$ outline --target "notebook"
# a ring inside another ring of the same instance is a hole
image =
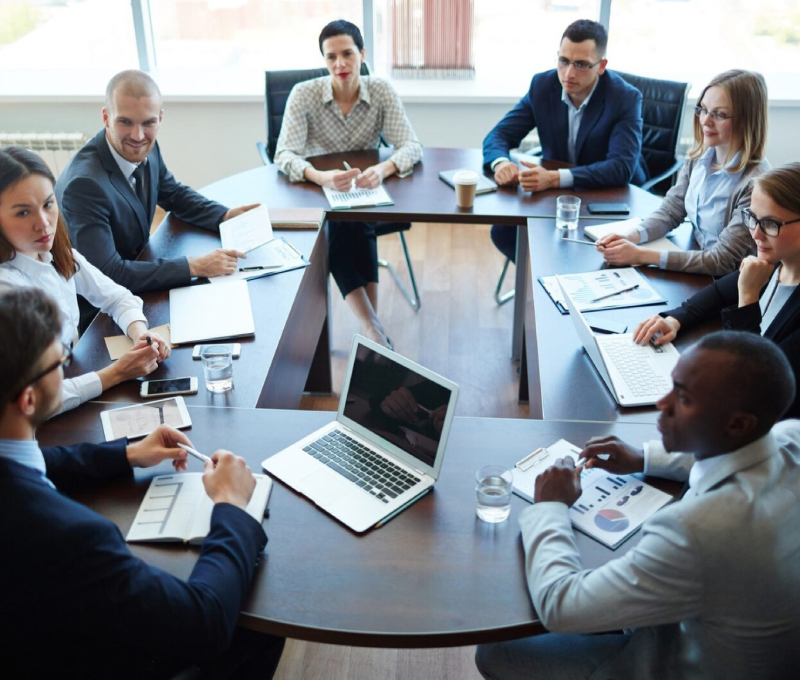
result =
[[[478,173],[478,182],[476,190],[476,194],[478,195],[492,192],[497,190],[497,184],[490,179],[479,172]],[[454,188],[453,176],[461,169],[454,169],[452,170],[445,170],[438,173],[440,179],[450,186]]]
[[[429,370],[357,334],[353,341],[336,420],[261,462],[264,470],[304,495],[329,514],[358,533],[383,524],[430,490],[439,476],[459,390],[457,385]]]
[[[217,285],[197,285],[169,290],[171,341],[175,344],[198,343],[250,335],[254,335],[255,330],[249,294],[246,281],[236,281]]]
[[[638,217],[604,224],[585,226],[584,233],[587,238],[595,241],[609,234],[618,234],[622,235],[627,233],[641,223],[642,219]],[[644,247],[661,251],[681,251],[682,249],[666,236],[640,244]]]
[[[671,373],[679,358],[678,350],[670,342],[655,348],[650,344],[643,346],[633,343],[633,333],[602,335],[596,335],[558,277],[562,295],[579,338],[596,369],[618,403],[622,406],[638,406],[653,405],[670,391],[672,384]]]

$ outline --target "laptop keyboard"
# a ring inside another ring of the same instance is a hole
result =
[[[321,438],[303,448],[304,451],[385,503],[389,502],[421,480],[388,460],[376,454],[370,449],[346,434],[337,430],[333,430]]]
[[[607,336],[602,339],[603,346],[615,368],[623,377],[631,395],[637,397],[660,397],[668,393],[672,387],[669,380],[656,374],[649,364],[648,360],[651,355],[651,349],[636,344],[628,337],[621,337]],[[655,352],[664,352],[662,348],[654,347]]]

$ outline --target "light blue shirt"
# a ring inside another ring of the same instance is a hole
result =
[[[769,327],[795,290],[797,286],[793,285],[780,284],[778,280],[779,278],[780,267],[777,267],[771,278],[769,283],[759,301],[762,318],[760,327],[762,336]]]
[[[576,165],[577,163],[576,144],[582,118],[584,112],[599,82],[599,78],[588,95],[577,109],[566,91],[562,89],[562,95],[561,99],[565,104],[567,108],[568,118],[568,128],[567,151],[569,164]],[[569,188],[573,186],[574,180],[571,170],[567,169],[558,169],[560,180],[560,188]]]
[[[46,466],[43,454],[36,440],[16,440],[0,439],[0,458],[12,461],[39,472],[45,482],[54,488],[56,488],[46,476]]]

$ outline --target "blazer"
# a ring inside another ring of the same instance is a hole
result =
[[[667,270],[723,276],[738,268],[745,256],[755,253],[755,244],[749,231],[743,222],[740,210],[750,206],[754,178],[770,169],[770,163],[765,159],[758,163],[747,167],[727,200],[723,227],[716,244],[708,250],[676,251],[667,252]],[[680,225],[687,216],[685,200],[696,161],[687,159],[679,173],[675,184],[667,193],[660,207],[640,224],[640,229],[646,232],[648,241],[655,240]],[[641,244],[646,247],[646,242]]]
[[[125,455],[126,440],[107,443],[43,449],[48,477],[60,490],[49,485],[36,470],[0,458],[0,542],[4,547],[0,568],[0,640],[4,670],[8,677],[144,678],[153,661],[164,658],[186,657],[188,663],[216,656],[230,645],[241,606],[267,539],[260,524],[243,511],[229,504],[216,504],[212,515],[211,530],[202,547],[196,564],[186,582],[149,565],[131,554],[116,524],[59,492],[132,474]]]
[[[800,532],[797,528],[800,517],[800,421],[787,421],[776,424],[770,433],[743,448],[725,455],[681,500],[664,507],[642,526],[640,541],[625,554],[597,568],[583,570],[566,506],[562,503],[536,503],[520,515],[528,583],[533,603],[543,623],[551,631],[587,633],[635,628],[625,646],[602,663],[589,677],[593,680],[644,678],[651,680],[788,680],[796,677],[800,654]],[[648,456],[648,472],[658,476],[662,465],[668,467],[671,454],[652,455]]]
[[[136,260],[148,242],[156,205],[174,213],[179,219],[215,232],[227,208],[202,196],[190,188],[177,182],[166,166],[157,142],[147,158],[149,183],[148,188],[148,205],[144,207],[120,169],[109,148],[104,128],[73,157],[56,182],[55,193],[75,248],[112,280],[135,293],[150,290],[187,285],[191,279],[187,257],[163,258],[148,262]]]
[[[682,329],[688,330],[710,320],[721,318],[723,329],[748,331],[762,334],[760,304],[755,303],[742,307],[738,307],[738,285],[739,271],[735,271],[699,291],[678,308],[659,313],[662,317],[672,316],[680,322]],[[800,287],[796,288],[768,328],[763,332],[763,336],[775,342],[784,353],[789,361],[796,379],[800,379]],[[800,394],[796,394],[795,399],[783,418],[800,418]],[[761,297],[768,286],[761,290]]]
[[[576,167],[571,169],[576,190],[626,185],[630,183],[641,185],[648,179],[648,172],[641,153],[643,123],[641,93],[613,72],[607,71],[600,76],[595,90],[583,113],[576,142]],[[555,69],[533,76],[529,91],[486,137],[483,144],[483,159],[487,172],[495,159],[509,156],[510,148],[515,148],[530,131],[537,128],[544,159],[568,162],[568,109],[561,99],[563,89]]]

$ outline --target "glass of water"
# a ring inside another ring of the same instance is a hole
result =
[[[565,196],[557,196],[556,207],[556,228],[563,230],[577,230],[581,203],[581,198],[576,196]]]
[[[488,465],[480,468],[476,474],[477,515],[481,520],[491,523],[501,522],[509,518],[513,476],[511,470],[499,465]]]
[[[232,347],[228,345],[209,345],[203,349],[201,356],[203,367],[206,389],[216,393],[230,391],[233,385],[232,372]]]

